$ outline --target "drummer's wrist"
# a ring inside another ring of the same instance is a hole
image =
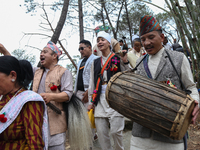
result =
[[[129,64],[129,61],[127,60],[124,62],[122,62],[126,65]]]

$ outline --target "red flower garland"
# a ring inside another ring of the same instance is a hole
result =
[[[4,123],[7,121],[7,117],[5,117],[5,113],[1,114],[0,115],[0,120],[3,124]]]
[[[56,91],[58,87],[55,85],[54,85],[49,88],[53,91]]]
[[[60,89],[60,85],[58,85],[58,86],[51,82],[49,85],[49,86],[52,91],[56,91],[59,87]]]

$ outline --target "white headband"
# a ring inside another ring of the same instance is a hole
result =
[[[139,38],[139,36],[138,35],[134,35],[133,33],[132,38],[132,42],[135,38]]]
[[[98,32],[97,36],[97,40],[99,37],[102,37],[106,39],[110,44],[111,42],[111,36],[107,33],[105,31],[102,31]]]

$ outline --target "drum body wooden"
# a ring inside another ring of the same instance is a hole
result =
[[[191,121],[192,115],[192,111],[194,107],[194,100],[190,96],[186,95],[183,91],[170,87],[167,85],[151,79],[129,72],[119,72],[111,78],[107,86],[106,93],[106,98],[111,108],[115,109],[117,111],[126,117],[131,119],[139,124],[175,140],[179,140],[183,138]]]

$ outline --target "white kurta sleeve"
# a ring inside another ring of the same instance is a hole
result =
[[[184,55],[182,64],[181,69],[181,79],[186,89],[191,91],[192,93],[190,95],[193,99],[199,102],[199,95],[198,91],[196,87],[196,84],[194,82],[193,77],[190,66],[189,62],[186,56]]]
[[[128,62],[128,64],[124,64],[121,58],[120,61],[120,65],[121,71],[129,70],[132,69],[132,68]]]
[[[91,102],[92,95],[95,88],[94,81],[94,60],[91,66],[90,74],[90,78],[88,90],[88,99],[89,105],[93,104]]]
[[[61,79],[61,92],[65,92],[69,97],[70,100],[73,94],[73,78],[71,72],[68,70],[66,70],[62,76]]]

